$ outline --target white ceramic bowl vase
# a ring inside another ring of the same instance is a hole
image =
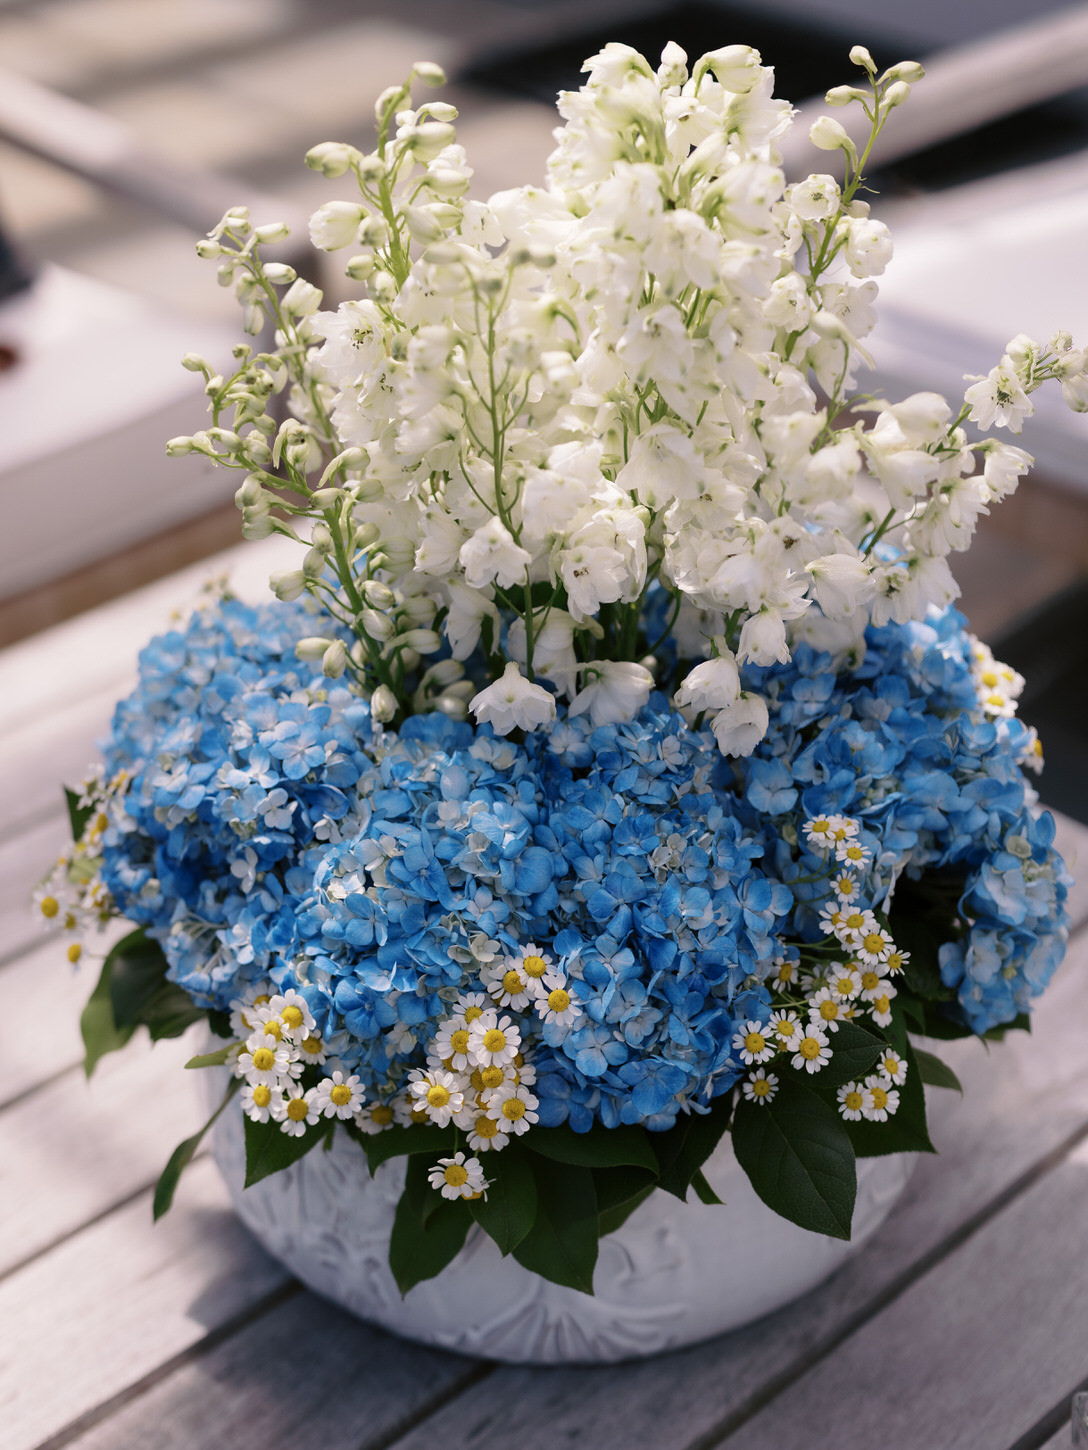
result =
[[[759,1200],[733,1154],[728,1134],[704,1170],[725,1206],[708,1206],[655,1191],[619,1229],[602,1240],[592,1297],[545,1281],[523,1268],[474,1226],[461,1253],[441,1274],[400,1295],[388,1266],[387,1254],[396,1203],[404,1183],[404,1159],[388,1161],[371,1179],[363,1152],[343,1134],[336,1134],[330,1151],[315,1150],[288,1168],[245,1190],[243,1117],[235,1099],[213,1129],[213,1153],[240,1217],[265,1248],[312,1290],[398,1335],[474,1356],[533,1364],[610,1362],[649,1355],[704,1339],[744,1324],[798,1297],[827,1277],[875,1231],[902,1192],[914,1164],[910,1154],[859,1160],[857,1201],[851,1242],[810,1233],[777,1216]],[[209,1099],[225,1085],[225,1073],[207,1071]]]

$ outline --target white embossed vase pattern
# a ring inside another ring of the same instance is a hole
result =
[[[546,1282],[500,1254],[494,1243],[475,1227],[457,1259],[434,1279],[419,1284],[402,1299],[387,1264],[389,1236],[404,1176],[404,1160],[388,1161],[371,1179],[362,1151],[339,1133],[328,1152],[316,1150],[285,1170],[244,1190],[244,1141],[241,1111],[232,1103],[214,1128],[213,1152],[240,1217],[263,1245],[309,1287],[369,1321],[403,1336],[471,1355],[536,1364],[609,1362],[658,1353],[735,1328],[803,1294],[835,1270],[881,1223],[906,1185],[914,1160],[906,1155],[860,1160],[853,1240],[848,1243],[810,1233],[778,1217],[759,1200],[733,1155],[728,1135],[706,1166],[706,1175],[726,1205],[686,1204],[657,1191],[617,1231],[602,1240],[592,1297]]]

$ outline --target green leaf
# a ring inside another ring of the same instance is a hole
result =
[[[81,839],[88,822],[95,813],[96,808],[92,806],[79,806],[79,794],[66,787],[64,789],[73,842],[78,843]]]
[[[485,1174],[490,1183],[485,1197],[469,1201],[469,1207],[473,1218],[495,1242],[505,1257],[526,1237],[532,1227],[537,1212],[537,1191],[535,1178],[526,1153],[515,1145],[510,1145],[500,1153],[488,1153],[482,1157]]]
[[[533,1152],[557,1162],[591,1168],[623,1166],[638,1166],[656,1173],[658,1165],[654,1150],[645,1129],[637,1126],[621,1125],[611,1129],[595,1123],[587,1133],[576,1133],[567,1126],[551,1128],[535,1126],[532,1131],[530,1145]]]
[[[598,1218],[598,1228],[599,1238],[616,1231],[639,1206],[650,1197],[657,1185],[651,1181],[637,1193],[610,1208],[600,1211]]]
[[[531,1160],[537,1189],[538,1207],[532,1228],[513,1251],[514,1258],[526,1268],[553,1282],[591,1295],[593,1276],[598,1250],[598,1211],[593,1175],[588,1167],[566,1164],[558,1168],[534,1155]]]
[[[719,1197],[706,1178],[700,1168],[693,1176],[692,1185],[700,1202],[709,1205],[723,1205],[724,1201]]]
[[[448,1200],[430,1186],[427,1176],[432,1165],[413,1155],[408,1160],[405,1188],[397,1205],[390,1241],[389,1264],[402,1296],[418,1283],[435,1276],[450,1263],[462,1247],[473,1220],[468,1201],[462,1199]]]
[[[116,943],[107,959],[111,967],[109,990],[114,1020],[119,1028],[146,1026],[153,1040],[179,1036],[193,1023],[204,1019],[206,1015],[181,988],[166,979],[167,963],[159,943],[148,937],[141,928]]]
[[[298,1160],[334,1131],[335,1121],[322,1121],[306,1128],[303,1134],[296,1136],[283,1131],[278,1123],[271,1121],[261,1123],[247,1116],[244,1120],[246,1163],[244,1187],[248,1188],[271,1174],[282,1170]]]
[[[202,1140],[241,1085],[240,1079],[232,1079],[220,1105],[197,1133],[184,1140],[175,1148],[161,1174],[154,1191],[152,1209],[155,1222],[162,1217],[171,1207],[180,1176],[195,1154]]]
[[[592,1170],[599,1213],[606,1213],[657,1186],[657,1174],[639,1167],[620,1166],[609,1168],[597,1168]]]
[[[131,1027],[119,1028],[114,1021],[110,992],[111,961],[108,956],[104,963],[96,986],[81,1015],[81,1033],[85,1051],[84,1062],[85,1075],[89,1078],[102,1057],[125,1046],[131,1038],[135,1029]]]
[[[236,1054],[236,1050],[241,1044],[235,1041],[222,1048],[207,1054],[195,1056],[187,1061],[184,1065],[186,1069],[194,1069],[225,1065]]]
[[[225,1039],[233,1039],[235,1034],[231,1026],[230,1013],[209,1010],[206,1014],[209,1027],[216,1036]]]
[[[444,1128],[422,1124],[404,1126],[392,1125],[379,1133],[370,1135],[352,1132],[366,1153],[371,1174],[384,1162],[391,1158],[407,1155],[433,1154],[435,1158],[457,1152],[456,1131],[452,1124]]]
[[[836,1032],[828,1033],[828,1044],[832,1050],[831,1060],[818,1072],[818,1087],[837,1087],[847,1082],[864,1077],[872,1068],[885,1044],[884,1040],[854,1022],[843,1021]]]
[[[737,1104],[733,1126],[733,1144],[736,1156],[760,1198],[777,1213],[804,1228],[838,1238],[849,1239],[856,1191],[856,1169],[851,1141],[835,1109],[802,1084],[787,1079],[781,1083],[773,1100],[760,1106],[743,1100]]]
[[[651,1135],[660,1169],[660,1186],[684,1202],[695,1175],[716,1148],[729,1124],[732,1107],[729,1095],[714,1100],[708,1113],[683,1115],[672,1129]]]
[[[845,1127],[858,1157],[880,1156],[900,1152],[935,1152],[928,1133],[923,1078],[910,1042],[906,1040],[899,1049],[907,1064],[907,1077],[899,1089],[900,1101],[898,1111],[885,1122],[860,1121],[846,1123]]]
[[[957,1076],[951,1068],[936,1056],[922,1049],[914,1047],[914,1055],[922,1082],[931,1086],[955,1090],[962,1093],[962,1086]]]

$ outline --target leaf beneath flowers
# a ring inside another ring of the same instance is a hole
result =
[[[245,1188],[250,1187],[260,1180],[289,1166],[300,1159],[321,1141],[330,1137],[335,1127],[335,1121],[322,1121],[307,1127],[301,1136],[285,1133],[277,1122],[271,1121],[262,1123],[246,1116],[244,1122],[246,1157]]]
[[[854,1022],[843,1021],[836,1032],[829,1034],[828,1043],[832,1050],[831,1060],[818,1072],[818,1087],[837,1087],[849,1081],[862,1079],[871,1072],[881,1051],[886,1045],[884,1040]]]
[[[351,1136],[359,1142],[367,1156],[371,1176],[380,1164],[392,1158],[406,1155],[433,1154],[435,1158],[454,1153],[456,1149],[456,1131],[451,1124],[445,1128],[423,1124],[413,1124],[406,1126],[390,1126],[377,1134],[369,1135],[350,1129]]]
[[[80,795],[65,786],[64,791],[72,835],[73,842],[78,843],[81,839],[87,824],[95,812],[95,808],[91,806],[79,806]]]
[[[656,1172],[658,1164],[647,1133],[642,1127],[622,1125],[610,1129],[596,1122],[588,1132],[577,1133],[565,1126],[551,1128],[537,1127],[532,1130],[530,1147],[534,1153],[561,1163],[589,1167],[637,1166]]]
[[[402,1296],[418,1283],[436,1276],[454,1259],[462,1247],[473,1220],[468,1203],[465,1199],[447,1200],[429,1184],[428,1174],[433,1164],[414,1156],[408,1160],[405,1188],[397,1205],[390,1241],[389,1264]]]
[[[561,1169],[534,1156],[532,1163],[538,1198],[537,1212],[531,1230],[513,1251],[514,1258],[526,1268],[553,1282],[592,1295],[593,1277],[598,1251],[598,1210],[592,1172],[586,1167],[565,1164]]]
[[[110,995],[110,979],[112,964],[108,956],[104,963],[96,986],[81,1015],[81,1033],[85,1051],[84,1062],[84,1073],[89,1079],[101,1057],[126,1046],[135,1031],[134,1027],[119,1028],[115,1022]]]
[[[505,1257],[530,1233],[537,1211],[537,1193],[536,1182],[527,1155],[516,1146],[512,1145],[500,1152],[483,1155],[482,1162],[489,1186],[485,1197],[468,1201],[473,1218],[495,1242]]]
[[[154,1191],[152,1209],[155,1222],[164,1215],[171,1206],[181,1174],[191,1161],[206,1134],[218,1118],[241,1084],[240,1079],[233,1079],[229,1085],[222,1102],[201,1129],[195,1134],[184,1140],[175,1148],[161,1174]]]
[[[193,1023],[204,1019],[205,1011],[197,1007],[187,993],[166,978],[167,963],[159,943],[149,937],[141,929],[129,934],[114,946],[106,960],[110,966],[109,995],[115,1023],[120,1029],[146,1026],[153,1040],[179,1036]]]
[[[918,1065],[915,1051],[908,1040],[904,1040],[902,1054],[907,1064],[907,1076],[899,1091],[900,1101],[897,1111],[886,1122],[858,1121],[845,1124],[857,1157],[882,1156],[898,1152],[935,1152],[928,1133],[923,1075]]]
[[[809,1230],[842,1239],[849,1239],[856,1192],[855,1154],[850,1139],[835,1109],[802,1084],[785,1080],[771,1103],[758,1105],[743,1101],[737,1104],[733,1127],[733,1144],[736,1156],[763,1202],[781,1216]]]
[[[915,1046],[913,1050],[922,1082],[928,1085],[962,1092],[963,1088],[957,1076],[949,1066],[936,1056]]]
[[[707,1113],[683,1115],[673,1128],[653,1135],[652,1140],[660,1167],[662,1188],[684,1201],[695,1176],[716,1148],[729,1124],[731,1107],[728,1095],[715,1099]]]

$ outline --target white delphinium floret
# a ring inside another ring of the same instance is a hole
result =
[[[504,523],[496,516],[475,531],[461,547],[459,557],[465,580],[470,587],[479,590],[496,583],[505,588],[525,581],[527,567],[532,561],[532,555],[518,544]]]
[[[524,679],[516,662],[508,662],[505,667],[503,676],[473,697],[469,703],[469,709],[480,724],[490,724],[497,735],[506,735],[516,728],[532,730],[555,719],[555,699],[545,688]]]
[[[762,697],[750,692],[743,692],[736,701],[715,713],[710,723],[721,753],[726,756],[742,757],[750,755],[766,734],[768,723],[768,709],[765,701]]]
[[[1034,414],[1034,406],[1024,389],[1011,359],[1007,353],[988,375],[975,377],[972,386],[965,390],[964,400],[970,407],[969,419],[984,429],[995,427],[1007,427],[1014,433],[1020,433],[1024,419]]]
[[[572,717],[588,712],[590,720],[595,727],[634,719],[648,699],[654,683],[653,676],[645,666],[631,661],[599,660],[581,667],[583,685],[571,702],[567,714]]]

